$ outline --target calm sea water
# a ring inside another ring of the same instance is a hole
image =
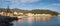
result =
[[[16,21],[11,22],[15,25],[12,26],[60,26],[60,17],[56,16],[52,16],[54,17],[26,17],[22,19],[16,20],[18,21]]]

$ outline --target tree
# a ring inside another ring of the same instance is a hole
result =
[[[9,7],[9,5],[5,10],[6,13],[11,13],[12,12]]]

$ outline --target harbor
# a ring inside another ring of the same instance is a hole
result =
[[[0,26],[60,26],[60,0],[0,0]]]

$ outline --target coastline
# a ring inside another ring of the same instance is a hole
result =
[[[16,20],[18,19],[14,17],[13,19],[13,17],[5,16],[0,16],[0,26],[10,26],[14,24],[10,23],[15,20]]]

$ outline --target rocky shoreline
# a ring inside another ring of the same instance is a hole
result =
[[[0,16],[0,26],[12,26],[14,24],[10,23],[15,20],[18,20],[17,17],[13,17],[5,16]]]

